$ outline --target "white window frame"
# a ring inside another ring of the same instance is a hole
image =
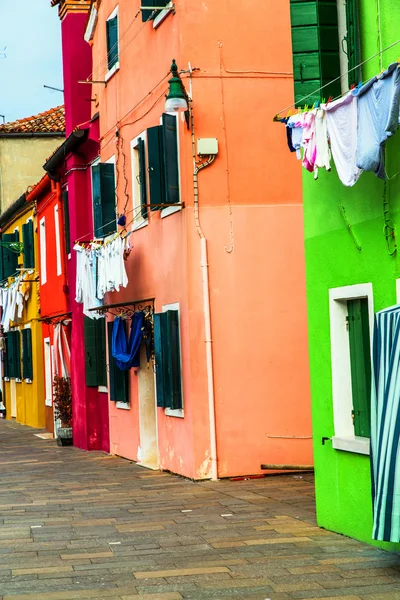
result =
[[[45,386],[45,405],[49,407],[53,405],[52,376],[52,349],[50,337],[46,337],[43,341],[44,341],[44,364]],[[50,366],[50,371],[48,374],[46,366],[48,363]],[[50,360],[47,363],[47,357]],[[47,396],[50,391],[50,397]],[[50,381],[48,378],[49,375]]]
[[[353,405],[349,341],[346,318],[348,316],[347,301],[360,298],[367,298],[368,302],[370,337],[371,365],[372,363],[372,350],[374,318],[373,288],[372,283],[367,283],[329,289],[330,327],[332,371],[332,390],[335,434],[332,438],[332,445],[334,449],[369,455],[370,451],[370,439],[355,435],[352,414]]]
[[[148,218],[143,218],[140,209],[141,205],[140,190],[140,184],[138,193],[137,194],[136,179],[136,166],[140,166],[136,164],[136,154],[135,150],[138,148],[139,142],[138,143],[139,138],[144,140],[146,153],[147,151],[147,131],[144,131],[131,141],[131,159],[132,181],[132,194],[133,216],[133,223],[131,229],[133,231],[144,227],[148,225]],[[146,168],[146,180],[147,198],[149,198],[149,192],[148,177],[147,175],[148,171]],[[151,211],[148,207],[148,213]]]
[[[174,213],[182,211],[181,186],[181,160],[180,137],[180,123],[179,114],[185,114],[181,113],[165,113],[175,117],[177,121],[177,146],[178,168],[179,194],[179,206],[172,204],[166,208],[161,210],[161,218],[165,218]],[[160,123],[162,126],[162,117],[160,117]]]
[[[46,218],[43,216],[40,220],[40,224],[39,228],[40,234],[40,275],[41,285],[47,284],[47,277],[46,242]]]
[[[129,401],[128,403],[126,403],[121,401],[117,401],[115,404],[117,409],[126,410],[130,410],[131,408]]]
[[[173,2],[171,2],[167,5],[165,9],[161,11],[159,15],[153,20],[153,28],[156,29],[160,26],[162,22],[166,19],[168,15],[174,12],[174,9]]]
[[[54,213],[55,233],[56,253],[57,275],[59,277],[62,273],[61,248],[60,228],[59,213],[59,204],[57,203],[54,207]]]
[[[184,395],[183,391],[182,368],[182,351],[181,328],[181,324],[180,303],[170,303],[162,306],[162,313],[166,312],[169,310],[174,310],[178,311],[179,333],[180,357],[181,362],[180,366],[181,378],[182,409],[176,409],[166,408],[164,409],[165,415],[171,417],[184,418]]]
[[[120,68],[120,42],[119,19],[119,6],[116,6],[115,8],[106,20],[107,21],[117,17],[117,25],[118,47],[118,61],[114,64],[112,68],[108,70],[105,76],[105,82],[107,83]],[[106,41],[106,62],[108,59],[108,55],[107,38]]]
[[[85,32],[84,36],[84,40],[89,43],[93,40],[94,35],[98,20],[98,12],[96,7],[94,3],[91,9],[88,23]]]

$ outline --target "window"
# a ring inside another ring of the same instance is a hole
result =
[[[154,314],[154,333],[156,376],[157,406],[174,410],[179,410],[183,408],[181,376],[180,330],[179,325],[179,310],[165,310],[165,312]]]
[[[44,363],[45,385],[45,405],[52,407],[53,383],[52,365],[51,356],[51,351],[50,338],[44,338]]]
[[[118,28],[118,6],[112,13],[106,22],[107,57],[108,71],[106,76],[106,80],[112,76],[119,67],[119,43],[118,39],[119,35]]]
[[[46,245],[46,226],[45,217],[42,217],[40,221],[40,270],[41,284],[44,285],[47,281],[47,268]]]
[[[311,0],[307,2],[300,0],[290,0],[291,13],[293,60],[295,98],[296,102],[345,73],[360,62],[358,16],[357,0]],[[308,98],[306,102],[310,104],[322,98],[336,97],[346,90],[353,83],[358,83],[360,79],[360,70],[355,70],[343,77],[344,85],[338,80]]]
[[[0,282],[16,274],[18,267],[18,261],[19,253],[17,248],[10,245],[0,245]],[[12,233],[6,233],[1,235],[2,242],[9,244],[13,242],[19,242],[19,236],[18,229]]]
[[[23,379],[33,380],[33,368],[32,345],[32,333],[30,328],[24,328],[22,331],[22,357],[23,375]]]
[[[132,141],[131,145],[132,157],[133,208],[134,208],[133,218],[136,225],[141,223],[148,218],[147,197],[146,154],[145,150],[146,144],[146,133],[144,133]]]
[[[373,297],[371,284],[360,284],[330,290],[330,325],[332,369],[332,388],[334,423],[334,435],[332,439],[333,447],[339,450],[345,450],[365,454],[369,452],[371,371],[371,332],[373,328]]]
[[[69,208],[69,202],[68,191],[67,189],[63,191],[63,203],[64,225],[65,247],[66,255],[70,254],[71,249],[70,244],[70,231]]]
[[[98,319],[91,319],[85,316],[84,321],[85,360],[86,376],[86,385],[89,387],[107,386],[106,357],[105,322],[104,318]]]
[[[15,330],[13,331],[9,331],[6,335],[6,349],[7,357],[6,355],[7,366],[6,370],[8,378],[21,379],[21,350],[20,331]]]
[[[59,219],[59,207],[57,203],[54,207],[54,215],[55,233],[56,253],[57,275],[58,276],[62,274],[61,250],[60,228]]]
[[[167,8],[171,3],[170,0],[143,0],[140,4],[144,7],[148,7],[148,9],[142,11],[142,21],[153,21],[153,27],[157,27],[171,11],[173,7]],[[167,9],[161,10],[156,10],[152,7],[162,7],[163,5]]]
[[[113,322],[107,322],[108,342],[108,364],[110,392],[110,400],[114,402],[122,402],[128,405],[129,401],[129,372],[120,370],[117,366],[114,358],[112,355],[112,340]]]
[[[23,249],[24,256],[24,260],[23,264],[25,268],[33,269],[35,267],[34,244],[34,226],[32,220],[28,220],[27,223],[22,225]]]
[[[179,169],[178,136],[176,115],[162,114],[162,122],[160,126],[152,127],[147,130],[148,156],[149,183],[150,193],[150,204],[155,205],[153,210],[157,210],[163,204],[175,204],[180,202]]]
[[[99,163],[92,165],[92,192],[93,206],[94,228],[95,237],[101,238],[113,233],[117,230],[116,204],[115,175],[115,165],[110,162],[106,163]]]

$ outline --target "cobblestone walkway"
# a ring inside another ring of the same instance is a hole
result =
[[[86,453],[73,448],[58,448],[52,440],[38,439],[35,430],[0,420],[0,597],[4,600],[76,600],[81,599],[140,600],[204,600],[208,599],[277,600],[316,598],[351,600],[400,600],[400,558],[317,528],[314,521],[312,476],[281,476],[255,480],[194,483],[168,474],[145,470],[128,461],[98,453]]]

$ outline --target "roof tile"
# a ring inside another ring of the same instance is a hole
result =
[[[0,125],[0,134],[25,133],[65,133],[65,115],[64,106],[58,106],[42,113],[36,115]]]

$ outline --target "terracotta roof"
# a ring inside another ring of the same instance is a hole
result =
[[[34,133],[38,134],[43,133],[65,133],[65,117],[64,106],[57,107],[36,115],[0,125],[0,134],[25,133]]]

